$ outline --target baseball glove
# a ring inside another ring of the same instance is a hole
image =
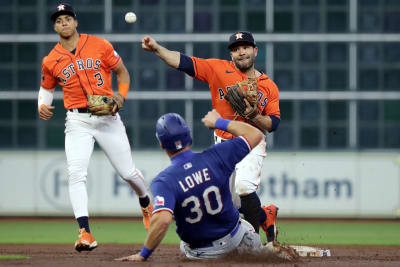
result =
[[[254,119],[259,113],[257,106],[258,101],[257,92],[257,81],[253,79],[249,80],[245,80],[237,83],[231,87],[227,89],[227,92],[224,98],[229,102],[231,107],[237,114],[248,120]],[[244,99],[246,99],[250,105],[250,109],[249,109]]]
[[[124,99],[122,95],[118,94],[115,95],[111,97],[99,95],[87,95],[88,103],[88,108],[91,114],[93,115],[102,116],[111,115],[115,115],[118,110],[122,109],[123,103],[124,103]]]

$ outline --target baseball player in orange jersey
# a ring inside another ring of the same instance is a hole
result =
[[[123,103],[129,90],[130,76],[120,57],[109,42],[96,36],[77,33],[78,22],[73,8],[67,4],[59,4],[51,15],[55,31],[60,35],[60,41],[43,60],[42,67],[42,79],[38,99],[38,111],[41,119],[46,120],[52,118],[54,106],[51,106],[54,89],[58,83],[64,91],[64,105],[67,110],[65,137],[65,149],[67,160],[70,198],[75,217],[79,225],[79,237],[75,244],[75,248],[78,252],[85,250],[89,251],[97,247],[97,243],[90,231],[88,217],[88,199],[86,186],[87,170],[95,140],[104,152],[117,172],[138,194],[143,213],[145,226],[148,230],[150,217],[153,209],[142,174],[133,164],[130,145],[126,133],[125,127],[116,109],[113,108],[113,115],[99,116],[89,113],[87,95],[105,95]],[[118,93],[114,95],[111,85],[111,70],[116,74],[118,82]]]
[[[254,68],[254,61],[258,51],[252,34],[248,32],[237,32],[230,36],[228,47],[232,61],[217,59],[203,59],[195,57],[189,57],[176,51],[171,51],[162,46],[149,36],[142,38],[142,48],[147,51],[153,52],[170,66],[184,72],[193,77],[209,84],[212,100],[212,106],[224,119],[245,121],[257,127],[263,132],[276,130],[280,122],[279,95],[278,89],[274,82],[265,74],[260,72]],[[275,220],[278,208],[274,205],[262,206],[256,192],[260,182],[261,169],[266,155],[266,136],[241,162],[236,165],[234,186],[232,190],[233,200],[247,221],[251,223],[258,233],[260,226],[266,231],[268,242],[276,239],[276,229]],[[258,85],[258,114],[250,120],[237,116],[225,97],[228,88],[241,81],[255,78]],[[232,138],[231,134],[225,131],[217,129],[214,133],[216,144]]]

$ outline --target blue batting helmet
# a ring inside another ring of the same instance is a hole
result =
[[[159,118],[156,125],[156,136],[164,148],[169,151],[177,151],[184,148],[188,145],[192,145],[192,140],[190,130],[186,124],[184,120],[179,114],[173,113],[167,113]]]

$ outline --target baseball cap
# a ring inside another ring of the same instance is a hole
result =
[[[54,23],[55,22],[58,16],[63,15],[69,15],[73,17],[74,18],[76,18],[76,15],[74,11],[72,6],[68,4],[64,3],[61,3],[56,6],[56,7],[52,12],[51,19]]]
[[[230,49],[235,45],[241,43],[247,43],[253,46],[254,47],[256,46],[256,42],[254,40],[252,33],[245,31],[240,31],[236,33],[235,33],[230,36],[229,41],[228,49]]]

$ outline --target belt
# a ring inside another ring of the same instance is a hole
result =
[[[81,113],[89,113],[91,112],[87,109],[89,108],[72,108],[74,109],[69,109],[70,112]]]
[[[198,243],[194,245],[195,244],[189,244],[189,246],[191,249],[195,249],[211,247],[215,245],[212,243],[218,241],[218,240],[226,237],[227,235],[211,242]],[[240,227],[241,222],[240,219],[234,228],[228,235],[230,235],[232,237],[237,233]]]

